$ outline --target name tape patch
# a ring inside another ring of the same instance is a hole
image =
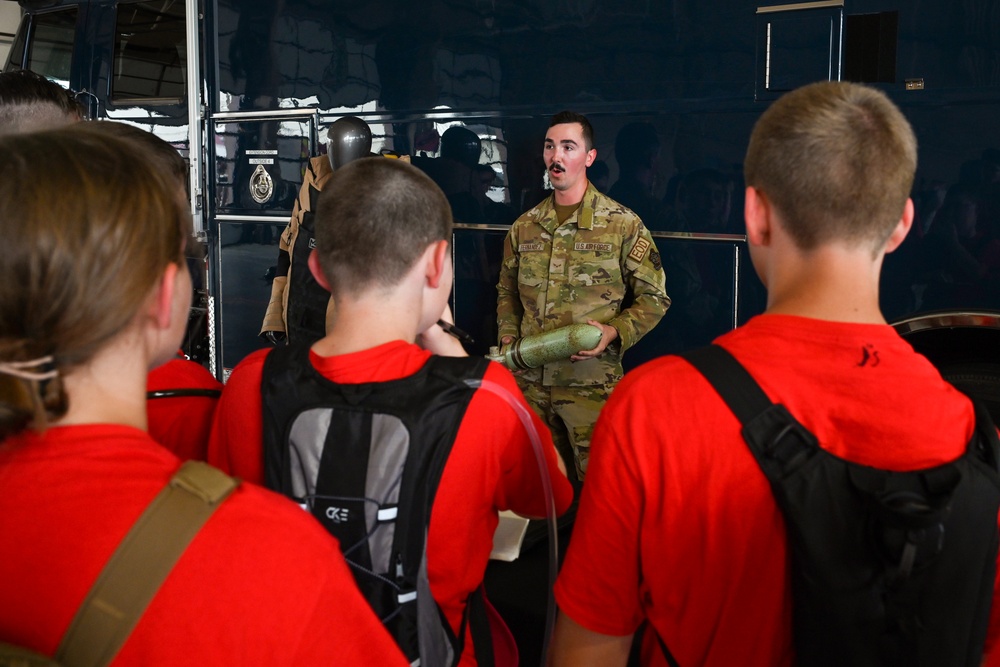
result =
[[[518,252],[536,252],[544,250],[544,245],[541,243],[521,243],[518,247]]]
[[[628,256],[628,258],[638,262],[641,262],[650,246],[651,245],[649,241],[643,238],[638,238]]]
[[[613,244],[609,243],[589,243],[579,242],[575,243],[574,250],[579,251],[588,251],[609,252],[613,251]]]

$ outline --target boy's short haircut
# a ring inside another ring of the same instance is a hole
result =
[[[746,185],[759,189],[780,213],[784,226],[801,250],[810,250],[823,243],[837,239],[881,247],[898,223],[911,190],[917,163],[917,142],[911,127],[897,107],[879,90],[848,82],[821,82],[805,86],[780,97],[759,119],[752,132],[744,166]]]
[[[85,114],[83,108],[70,91],[42,76],[28,70],[16,70],[0,73],[0,135],[52,129],[82,120]]]
[[[594,131],[590,122],[586,116],[572,111],[565,110],[557,113],[550,119],[549,127],[562,124],[577,123],[581,125],[582,129],[585,148],[588,151],[594,148]]]
[[[378,287],[390,287],[398,284],[431,243],[443,240],[450,241],[453,223],[451,208],[443,192],[425,173],[403,161],[381,157],[357,159],[335,171],[320,194],[315,215],[316,247],[321,267],[334,295],[354,294]]]

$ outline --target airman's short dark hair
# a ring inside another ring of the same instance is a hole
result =
[[[577,123],[581,125],[582,129],[585,148],[588,151],[594,148],[594,130],[589,120],[584,115],[567,110],[556,113],[550,120],[549,126],[550,128],[556,125],[571,123]]]

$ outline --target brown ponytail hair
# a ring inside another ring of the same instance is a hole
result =
[[[50,132],[0,137],[0,216],[5,246],[0,271],[0,439],[27,428],[42,429],[65,414],[69,404],[61,378],[83,364],[130,325],[169,263],[183,264],[183,242],[190,229],[190,218],[173,177],[155,168],[133,142],[90,131],[82,124]],[[25,367],[28,373],[2,371]]]

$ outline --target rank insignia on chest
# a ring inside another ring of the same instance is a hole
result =
[[[613,252],[613,244],[609,243],[593,243],[577,242],[574,246],[574,251],[586,251],[609,252]]]
[[[650,246],[651,245],[649,241],[643,238],[638,238],[628,256],[628,258],[637,262],[641,262]]]
[[[544,250],[544,244],[540,243],[522,243],[518,245],[518,252],[538,252]]]

